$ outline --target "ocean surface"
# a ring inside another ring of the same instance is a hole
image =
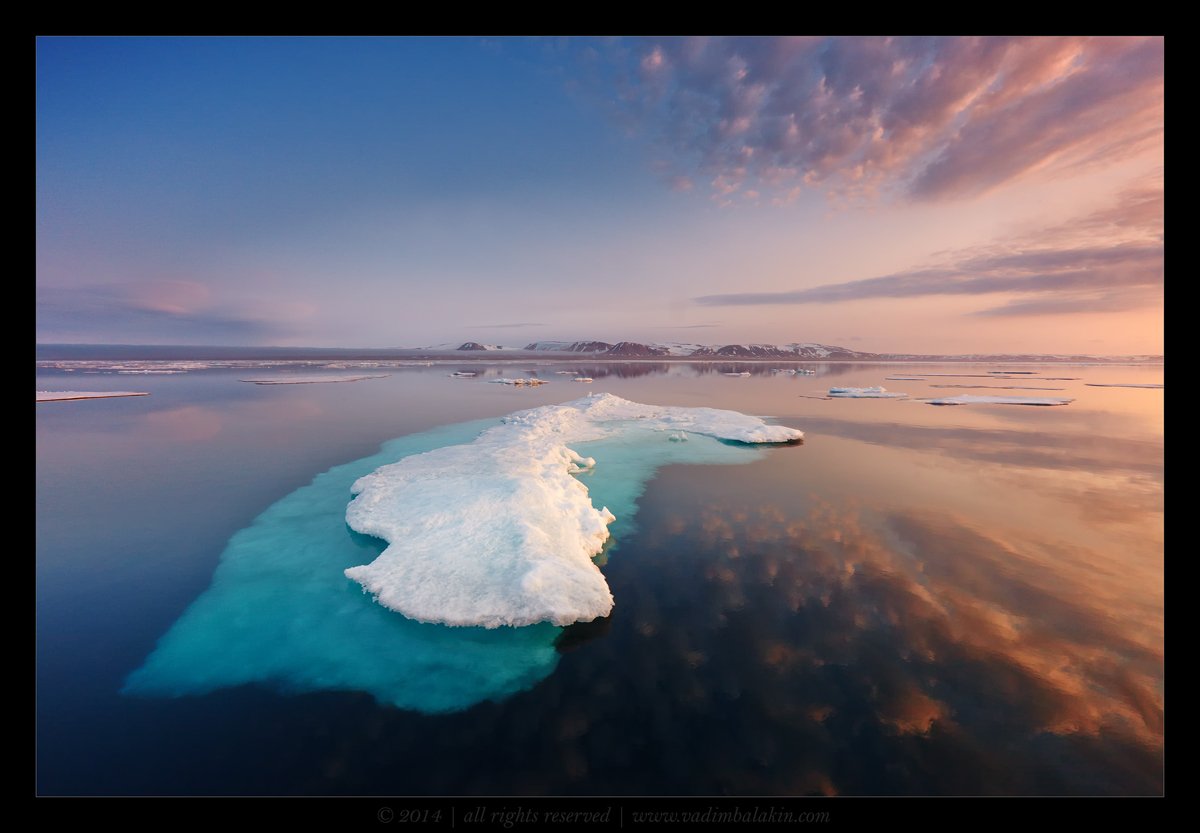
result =
[[[374,367],[210,368],[169,375],[38,367],[37,390],[133,390],[151,396],[36,404],[37,791],[44,795],[216,794],[549,795],[1155,795],[1163,793],[1164,389],[1089,386],[1162,383],[1162,366],[810,365],[816,376],[771,373],[795,365],[483,363]],[[617,515],[611,544],[598,559],[616,602],[611,616],[588,624],[489,630],[413,623],[375,603],[340,571],[370,561],[383,545],[342,523],[352,479],[405,455],[464,441],[513,411],[577,398],[606,391],[636,402],[734,409],[804,430],[803,445],[749,450],[701,440],[673,459],[652,448],[596,445],[596,473],[580,477]],[[929,405],[917,399],[964,394],[1073,397],[1067,406]],[[239,380],[316,373],[390,375],[343,384],[253,385]],[[910,394],[910,399],[824,399],[829,386],[878,386]],[[551,384],[517,388],[486,381],[535,373]],[[573,383],[563,368],[584,372],[594,383]],[[650,479],[631,487],[635,468]]]

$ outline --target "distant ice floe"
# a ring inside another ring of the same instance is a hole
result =
[[[581,376],[573,378],[573,382],[586,383],[590,383],[594,382],[594,378]]]
[[[828,391],[828,396],[836,398],[903,398],[908,397],[908,393],[888,392],[884,387],[866,387],[862,388],[848,387],[831,387]]]
[[[1057,387],[1022,385],[974,385],[952,384],[931,384],[931,388],[975,389],[1014,390],[1039,390],[1058,391],[1065,390],[1065,388]]]
[[[537,386],[548,384],[548,381],[534,377],[529,378],[500,378],[488,380],[491,383],[522,387]]]
[[[115,391],[36,391],[36,402],[42,402],[109,398],[148,396],[149,392]]]
[[[1050,406],[1067,405],[1075,400],[1071,398],[1037,397],[1007,396],[988,396],[963,394],[954,397],[923,400],[929,404],[936,405],[991,404],[1003,404],[1041,406]]]
[[[804,436],[800,431],[732,411],[641,405],[607,393],[516,413],[469,444],[440,449],[384,467],[353,484],[354,499],[346,510],[346,523],[356,531],[388,541],[391,545],[372,563],[344,571],[385,606],[415,620],[453,625],[516,626],[545,622],[563,625],[607,615],[614,604],[605,579],[591,558],[602,550],[614,515],[605,507],[594,507],[585,484],[571,475],[591,469],[597,462],[569,448],[569,444],[661,432],[686,432],[750,444],[797,442]]]
[[[890,381],[925,381],[925,377],[909,376],[889,376],[884,379]]]
[[[725,372],[723,375],[731,377],[750,377],[751,373],[747,371],[741,372]]]
[[[1146,389],[1160,389],[1164,388],[1164,384],[1146,383],[1084,383],[1088,386],[1103,387],[1143,388]]]
[[[243,379],[242,382],[264,385],[311,384],[331,383],[352,382],[380,378],[385,378],[390,374],[376,374],[372,375],[299,375],[283,376],[275,378],[257,379]]]
[[[477,372],[461,371],[454,371],[448,375],[452,378],[471,378],[477,376]]]
[[[604,596],[583,546],[594,547],[602,526],[618,542],[635,529],[637,501],[656,470],[665,464],[740,464],[762,459],[762,448],[721,441],[717,437],[753,442],[793,441],[802,433],[734,412],[639,405],[605,395],[518,413],[502,422],[490,419],[439,428],[390,441],[375,455],[332,468],[273,504],[229,540],[209,586],[172,625],[143,664],[126,678],[124,695],[182,697],[247,684],[267,685],[284,692],[364,691],[383,704],[430,713],[454,712],[529,689],[554,671],[560,655],[554,646],[564,629],[546,622],[515,628],[452,627],[415,621],[377,604],[342,572],[376,558],[428,560],[431,540],[415,533],[439,536],[449,527],[463,528],[469,541],[456,541],[443,553],[442,578],[460,606],[472,606],[474,593],[501,597],[502,608],[482,616],[523,610],[522,603],[555,591],[548,582],[560,578],[572,598],[580,591]],[[369,514],[412,530],[415,535],[390,544],[347,528],[347,502],[353,484],[369,478],[372,493],[393,492],[396,502],[384,501]],[[575,553],[555,552],[533,540],[544,519],[551,529],[565,528],[581,548]],[[506,481],[530,502],[511,495],[489,504]],[[549,560],[545,566],[520,551],[527,541]],[[611,523],[584,503],[609,508],[619,519]],[[571,475],[589,457],[599,460],[595,466]],[[413,478],[419,471],[431,476],[429,484]],[[417,515],[398,518],[406,506]],[[421,496],[427,484],[436,494]]]

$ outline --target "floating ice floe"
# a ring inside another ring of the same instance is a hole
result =
[[[549,383],[545,380],[534,377],[532,378],[501,378],[489,380],[490,383],[503,384],[514,386],[539,386]]]
[[[593,378],[580,376],[573,379],[574,382],[587,383],[591,383],[594,381]]]
[[[1157,383],[1084,383],[1088,386],[1107,387],[1139,388],[1150,389],[1162,389],[1165,385]]]
[[[908,393],[888,392],[884,387],[866,387],[862,388],[848,387],[831,387],[828,391],[828,396],[836,398],[903,398],[908,397]]]
[[[468,378],[477,376],[477,372],[457,371],[452,372],[448,375],[453,378]]]
[[[641,405],[607,393],[564,404],[546,406],[514,414],[469,444],[443,448],[384,467],[354,483],[355,498],[346,509],[346,522],[352,529],[391,543],[372,563],[344,571],[385,606],[415,620],[453,625],[517,626],[546,621],[563,625],[607,615],[614,603],[605,579],[591,558],[602,550],[614,515],[605,507],[594,507],[585,484],[571,475],[590,469],[597,463],[569,448],[569,444],[664,431],[683,431],[746,443],[796,443],[804,436],[800,431],[732,411]]]
[[[143,664],[127,678],[123,693],[144,696],[185,696],[250,684],[267,685],[285,692],[363,691],[385,704],[430,713],[451,712],[527,690],[554,671],[559,655],[554,645],[564,630],[547,622],[518,628],[451,627],[414,621],[377,604],[342,572],[390,551],[389,558],[430,557],[428,538],[399,539],[391,545],[347,528],[347,502],[352,484],[371,477],[375,488],[396,489],[396,503],[386,501],[370,514],[393,517],[408,507],[417,515],[395,521],[436,535],[439,525],[463,526],[470,539],[444,551],[444,583],[470,608],[477,581],[515,592],[502,600],[505,609],[518,609],[531,591],[523,585],[546,575],[519,547],[549,513],[549,526],[587,523],[586,503],[607,507],[619,518],[607,527],[617,542],[633,531],[638,498],[658,467],[669,464],[740,464],[762,459],[760,447],[720,441],[717,437],[752,442],[795,441],[801,432],[732,412],[639,405],[606,395],[519,413],[502,423],[492,419],[444,427],[391,440],[372,456],[335,467],[274,503],[228,541],[210,584],[169,629]],[[568,565],[562,576],[582,575],[581,588],[593,585],[591,560],[582,551],[545,556]],[[489,505],[505,476],[528,498],[538,494],[551,504],[519,504],[514,496]],[[587,488],[567,472],[578,465],[562,444],[569,441],[579,460],[593,456],[599,463],[581,473]],[[408,479],[419,471],[427,473],[437,493],[422,497],[426,483]],[[688,437],[688,442],[664,442],[664,437]],[[532,482],[522,488],[521,472]]]
[[[117,391],[36,391],[36,402],[42,402],[109,398],[145,396],[151,395],[147,392]]]
[[[744,372],[725,372],[724,375],[731,377],[749,377],[752,373],[743,371]]]
[[[925,381],[925,377],[909,376],[889,376],[884,379],[890,381]]]
[[[1003,404],[1041,406],[1052,406],[1065,405],[1073,402],[1073,398],[1008,396],[988,396],[963,394],[954,397],[923,400],[929,404],[936,405],[991,404]]]
[[[275,378],[255,379],[243,379],[242,382],[265,385],[310,384],[353,382],[371,379],[384,378],[389,374],[375,374],[373,375],[303,375],[283,376]]]
[[[1066,388],[1054,387],[1023,385],[974,385],[952,384],[930,384],[931,388],[974,389],[1013,390],[1037,390],[1060,391]]]

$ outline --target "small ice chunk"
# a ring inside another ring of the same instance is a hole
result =
[[[744,372],[725,372],[724,375],[731,377],[749,377],[751,374],[748,372],[742,371]]]
[[[492,383],[521,387],[530,387],[543,385],[549,382],[535,377],[525,378],[509,378],[503,377],[501,378],[489,380]]]
[[[384,378],[389,374],[377,374],[375,375],[299,375],[283,376],[275,378],[253,379],[244,379],[240,381],[261,385],[312,384],[351,382],[379,378]]]
[[[573,379],[574,382],[587,383],[591,383],[594,381],[593,378],[589,377],[580,376]]]
[[[462,371],[454,371],[448,375],[453,378],[469,378],[478,376],[476,372]]]
[[[1065,405],[1072,402],[1073,398],[1041,397],[1004,396],[988,396],[963,394],[954,397],[924,400],[929,404],[936,405],[991,404],[1004,404],[1042,406],[1052,406]]]
[[[889,392],[882,386],[860,388],[850,387],[831,387],[828,392],[828,396],[838,398],[905,398],[909,394],[897,392]]]

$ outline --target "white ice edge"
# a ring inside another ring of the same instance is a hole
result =
[[[130,397],[137,396],[149,396],[149,392],[117,391],[36,391],[36,402],[58,401],[109,398]]]
[[[992,404],[1030,405],[1037,406],[1052,406],[1065,405],[1075,401],[1071,398],[1044,397],[998,396],[984,396],[964,394],[952,397],[923,400],[929,404],[936,405]]]
[[[373,562],[344,571],[381,604],[414,620],[460,626],[519,626],[548,621],[560,626],[609,614],[614,602],[604,577],[592,559],[604,546],[613,517],[607,508],[593,506],[586,485],[572,475],[596,465],[594,459],[581,457],[568,445],[637,432],[662,431],[672,440],[685,439],[687,432],[746,443],[799,442],[804,433],[785,426],[767,424],[759,418],[728,410],[644,405],[601,393],[560,405],[549,405],[515,413],[468,444],[444,447],[384,466],[354,483],[345,521],[355,531],[380,538],[389,544]]]

